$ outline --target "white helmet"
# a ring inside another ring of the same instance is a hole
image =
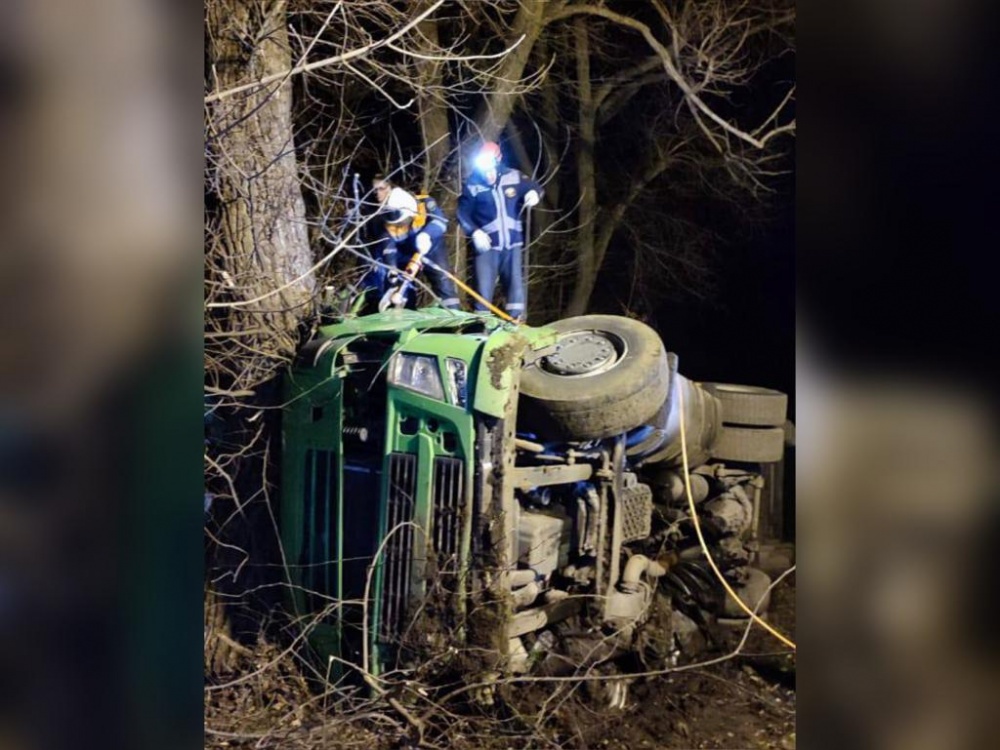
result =
[[[418,208],[416,199],[407,191],[398,187],[393,187],[382,209],[385,222],[389,224],[402,224],[410,222],[416,216]]]

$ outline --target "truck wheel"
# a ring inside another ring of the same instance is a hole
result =
[[[738,427],[724,424],[719,435],[711,449],[711,456],[717,459],[753,463],[764,463],[780,461],[784,454],[784,430],[779,427],[755,428]]]
[[[636,320],[619,316],[589,315],[560,320],[547,326],[558,331],[558,350],[523,368],[521,376],[521,392],[527,407],[520,411],[526,422],[533,422],[535,429],[548,437],[572,440],[610,437],[647,423],[658,411],[666,399],[670,377],[666,352],[658,334],[650,327]]]
[[[723,408],[722,417],[725,424],[774,427],[782,427],[786,420],[787,402],[788,398],[785,393],[766,388],[725,383],[701,383],[703,387],[719,399]]]

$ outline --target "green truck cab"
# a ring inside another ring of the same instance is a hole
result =
[[[399,669],[446,649],[473,655],[461,669],[524,673],[547,659],[574,661],[564,630],[585,631],[622,654],[635,649],[645,626],[657,621],[660,658],[676,658],[680,622],[735,615],[697,558],[701,552],[685,519],[688,499],[678,482],[683,463],[679,420],[683,411],[691,486],[715,557],[744,600],[760,605],[761,574],[751,567],[762,463],[781,460],[785,400],[774,390],[687,381],[653,329],[633,319],[597,315],[572,318],[543,327],[518,326],[487,315],[428,308],[417,310],[394,309],[325,326],[303,350],[286,378],[282,432],[281,533],[293,609],[314,648],[337,677],[355,669],[372,677]]]

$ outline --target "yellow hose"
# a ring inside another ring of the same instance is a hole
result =
[[[424,262],[449,278],[464,291],[485,306],[492,312],[499,317],[517,325],[521,323],[486,300],[455,276],[448,271],[442,268],[428,259],[424,259]]]
[[[684,473],[684,480],[691,518],[702,550],[712,570],[726,591],[736,602],[739,606],[755,622],[792,650],[796,650],[796,644],[774,628],[757,615],[742,601],[722,575],[710,553],[702,533],[690,484],[689,461],[686,442],[683,394],[683,388],[677,388],[679,400],[678,407],[680,414],[680,431]]]

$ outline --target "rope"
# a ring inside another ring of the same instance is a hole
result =
[[[493,305],[482,297],[458,278],[429,259],[424,258],[423,262],[449,278],[465,292],[485,306],[492,312],[503,319],[516,325],[520,325],[519,321]]]
[[[691,518],[702,550],[712,570],[728,594],[732,597],[742,610],[748,614],[751,619],[792,650],[796,650],[796,644],[762,619],[744,603],[727,582],[712,557],[703,536],[697,514],[690,483],[689,462],[686,441],[684,412],[683,389],[678,387],[680,422],[680,429],[684,474],[684,480]]]

